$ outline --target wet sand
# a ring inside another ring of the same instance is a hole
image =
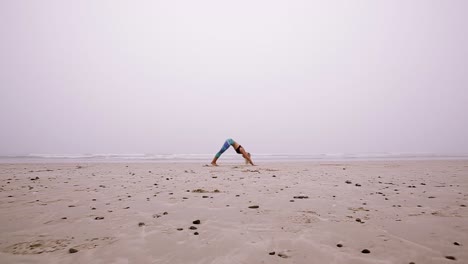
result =
[[[160,163],[0,164],[0,263],[302,263],[468,263],[468,161],[385,161],[264,163],[254,167],[241,164],[223,164],[220,159],[218,168],[196,163]]]

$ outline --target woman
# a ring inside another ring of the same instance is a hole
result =
[[[217,166],[216,162],[223,152],[224,153],[230,146],[234,146],[233,147],[238,154],[242,154],[246,162],[246,164],[250,164],[254,166],[255,166],[252,161],[250,157],[251,156],[250,153],[246,152],[244,148],[239,144],[232,139],[230,138],[226,140],[222,147],[220,151],[216,154],[211,163],[213,166]]]

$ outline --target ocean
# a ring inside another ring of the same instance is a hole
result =
[[[5,156],[0,156],[0,163],[43,163],[66,162],[191,162],[210,163],[215,154],[27,154],[29,155]],[[267,154],[258,154],[252,153],[252,158],[254,162],[277,162],[300,161],[350,161],[357,160],[361,161],[370,160],[445,160],[468,159],[468,154],[444,154],[422,153],[340,153],[318,154],[299,154],[289,153]],[[227,162],[243,161],[242,156],[235,154],[228,154],[224,153],[218,162],[229,161]]]

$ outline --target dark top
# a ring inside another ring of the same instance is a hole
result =
[[[243,146],[239,145],[235,150],[238,154],[243,154],[240,152],[240,148]]]

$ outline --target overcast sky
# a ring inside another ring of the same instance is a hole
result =
[[[226,138],[233,138],[253,153],[344,153],[396,152],[468,153],[468,0],[321,1],[273,0],[95,1],[43,1],[1,0],[0,8],[0,156],[34,153],[216,153]]]

